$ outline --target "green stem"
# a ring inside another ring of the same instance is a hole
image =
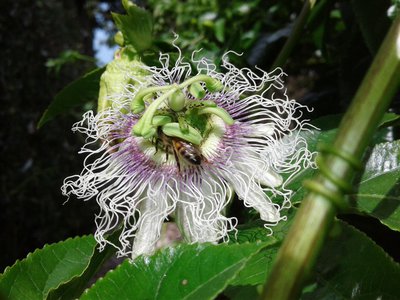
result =
[[[349,109],[345,115],[338,130],[338,134],[332,147],[323,161],[325,170],[329,170],[329,174],[320,170],[315,179],[307,185],[311,191],[302,202],[301,206],[279,252],[262,294],[262,299],[296,299],[300,294],[303,283],[310,272],[322,247],[323,242],[329,231],[335,215],[338,211],[341,205],[331,199],[343,199],[344,189],[337,184],[340,180],[350,182],[354,175],[356,166],[370,140],[400,83],[400,15],[394,22],[360,87]],[[327,196],[330,192],[333,196]],[[320,188],[324,188],[324,193]]]
[[[316,0],[305,0],[303,7],[295,23],[294,22],[293,28],[290,35],[272,66],[271,69],[275,69],[277,67],[282,67],[285,63],[290,55],[294,47],[301,38],[303,33],[303,29],[309,15],[311,9],[314,7]]]

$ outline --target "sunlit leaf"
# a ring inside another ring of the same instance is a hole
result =
[[[98,96],[100,78],[105,69],[105,67],[94,70],[86,74],[80,78],[74,81],[67,86],[56,95],[53,101],[46,110],[43,114],[38,124],[38,128],[42,127],[44,124],[51,120],[55,117],[60,114],[68,111],[72,108],[85,103],[89,101],[96,100]]]
[[[83,295],[81,299],[117,299],[121,300],[130,299],[214,299],[229,283],[234,277],[245,265],[250,258],[267,245],[266,243],[229,244],[215,245],[206,244],[196,245],[182,244],[172,248],[166,248],[150,257],[139,257],[132,263],[126,261],[116,269],[110,272]]]
[[[317,151],[318,144],[322,144],[331,145],[337,133],[337,128],[343,115],[329,115],[331,116],[326,116],[313,121],[312,123],[317,129],[312,130],[310,133],[305,133],[304,137],[306,140],[310,151]],[[306,169],[303,168],[294,176],[288,181],[287,186],[293,193],[291,200],[293,204],[300,202],[304,198],[306,191],[302,185],[303,181],[308,178],[312,178],[318,170],[310,168]],[[400,117],[399,115],[392,113],[386,113],[379,124],[379,129],[376,133],[373,140],[372,145],[376,143],[380,143],[387,140],[387,136],[390,135],[391,130],[388,126],[395,124],[399,121]]]
[[[67,300],[72,299],[79,297],[88,285],[88,283],[92,278],[96,274],[100,268],[111,256],[115,254],[116,250],[112,245],[108,245],[100,252],[96,246],[95,250],[94,250],[89,263],[82,273],[77,276],[75,276],[68,281],[51,290],[48,296],[48,299],[63,299]],[[113,233],[107,238],[112,244],[117,244],[121,231],[122,230],[118,230]]]
[[[398,141],[379,144],[374,147],[370,155],[364,171],[359,181],[357,190],[350,196],[355,209],[368,214],[378,219],[384,224],[394,230],[400,231],[400,141]]]
[[[3,295],[8,300],[18,299],[74,299],[80,296],[87,286],[89,281],[96,273],[105,261],[115,253],[115,248],[111,246],[107,246],[101,253],[96,248],[96,242],[92,236],[86,236],[71,239],[51,245],[47,245],[42,249],[37,250],[22,261],[17,261],[13,266],[6,269],[4,274],[0,275],[0,300]],[[120,233],[117,231],[108,238],[108,239],[115,243]]]

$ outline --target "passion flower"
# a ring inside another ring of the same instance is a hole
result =
[[[171,67],[169,54],[160,54],[160,67],[150,67],[136,63],[135,68],[141,68],[138,76],[127,73],[123,92],[108,95],[107,100],[110,104],[96,115],[91,111],[84,114],[82,121],[74,125],[73,130],[87,135],[87,142],[80,151],[86,155],[82,173],[65,179],[62,189],[64,195],[74,195],[85,200],[95,197],[100,207],[100,212],[96,217],[97,230],[95,236],[101,248],[108,242],[104,236],[117,228],[122,227],[118,248],[121,255],[131,254],[133,258],[139,255],[152,253],[159,238],[163,222],[171,216],[175,219],[185,240],[189,242],[216,242],[227,239],[229,231],[235,230],[237,218],[225,216],[225,209],[235,192],[245,205],[258,211],[267,228],[284,218],[279,211],[290,205],[291,190],[286,189],[282,174],[289,178],[302,168],[312,165],[312,155],[302,134],[310,128],[306,122],[299,119],[303,106],[286,96],[282,79],[285,74],[279,69],[269,73],[257,69],[257,74],[249,69],[239,69],[229,62],[226,54],[222,59],[221,72],[217,72],[217,67],[205,58],[195,59],[193,55],[189,64],[181,55]],[[272,200],[278,195],[285,200],[279,205]],[[278,97],[271,89],[280,92]]]

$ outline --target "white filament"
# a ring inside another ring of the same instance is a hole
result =
[[[121,225],[122,230],[117,247],[120,255],[130,254],[134,257],[143,254],[151,254],[160,235],[162,223],[174,212],[186,239],[190,242],[216,242],[227,239],[228,232],[236,229],[237,220],[223,215],[233,189],[246,206],[255,208],[269,227],[283,219],[279,211],[290,206],[291,191],[285,187],[285,182],[280,174],[289,173],[289,179],[303,167],[312,167],[313,155],[307,148],[303,133],[309,131],[310,126],[305,122],[299,120],[301,105],[286,96],[282,78],[285,74],[279,69],[269,73],[258,70],[259,75],[246,68],[238,70],[224,55],[221,67],[227,72],[219,73],[216,66],[205,58],[195,59],[197,52],[192,55],[192,62],[197,66],[197,73],[193,74],[192,66],[180,56],[175,64],[170,69],[170,57],[166,54],[160,54],[161,67],[143,67],[150,73],[145,82],[131,75],[133,84],[125,87],[126,94],[109,96],[113,103],[113,107],[96,115],[91,112],[84,113],[83,120],[75,124],[73,130],[86,134],[86,143],[80,152],[86,156],[81,174],[66,178],[62,187],[63,194],[69,196],[73,194],[84,200],[95,198],[101,210],[96,217],[97,230],[94,236],[102,249],[110,241],[105,240],[106,235]],[[221,81],[225,89],[216,93],[208,93],[205,98],[214,100],[234,118],[238,133],[229,134],[230,128],[215,116],[209,118],[212,129],[199,148],[207,161],[190,176],[183,178],[176,171],[176,163],[172,154],[167,159],[165,152],[157,151],[151,142],[142,138],[130,136],[113,136],[115,132],[131,132],[127,120],[137,120],[138,116],[121,114],[121,109],[129,107],[130,102],[142,86],[160,86],[184,81],[189,77],[200,73],[206,74]],[[272,201],[275,196],[282,196],[285,202],[280,206]],[[280,92],[280,96],[268,91],[272,88]]]

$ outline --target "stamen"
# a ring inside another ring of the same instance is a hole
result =
[[[174,87],[170,85],[165,85],[167,86],[154,86],[139,90],[135,96],[131,103],[131,109],[134,114],[141,113],[145,108],[144,98],[148,95],[157,92],[167,90],[174,88]]]
[[[203,99],[206,94],[206,92],[199,82],[194,82],[196,83],[191,84],[189,88],[189,91],[191,95],[197,99]]]
[[[164,94],[152,102],[147,109],[143,115],[139,120],[134,126],[133,129],[133,133],[138,136],[147,136],[152,132],[152,128],[154,129],[152,125],[152,120],[159,106],[165,101],[174,93],[178,90],[178,86],[176,85],[172,85],[174,86],[169,86],[170,89]]]
[[[172,122],[162,126],[162,130],[167,136],[176,137],[180,138],[196,145],[199,145],[202,141],[202,137],[198,130],[189,125],[188,126],[188,131],[189,132],[185,133],[181,131],[179,123],[176,123]]]
[[[222,90],[223,88],[223,84],[218,80],[207,75],[201,74],[190,78],[179,85],[179,87],[183,89],[183,88],[188,86],[194,83],[200,82],[204,82],[206,85],[207,89],[211,92],[217,92]]]
[[[220,107],[207,107],[199,110],[198,114],[200,115],[203,114],[214,114],[221,118],[227,125],[233,125],[235,122],[235,120],[231,117],[227,111]]]

